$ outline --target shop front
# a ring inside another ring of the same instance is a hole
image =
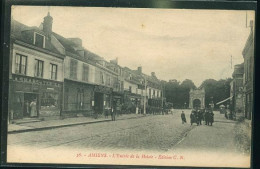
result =
[[[113,96],[112,103],[113,108],[117,111],[118,114],[122,114],[122,110],[123,98],[124,97],[123,92],[113,92],[112,95]]]
[[[61,116],[66,117],[86,116],[90,116],[93,114],[92,101],[94,97],[94,93],[93,90],[94,86],[91,84],[65,79],[64,82],[64,109]]]
[[[124,99],[122,107],[122,112],[127,114],[132,113],[140,113],[142,107],[141,106],[141,95],[128,92],[125,92],[124,97]]]
[[[112,107],[112,88],[106,86],[96,85],[95,85],[93,90],[94,92],[94,97],[92,101],[92,105],[94,112],[96,116],[104,114],[105,109],[107,111],[109,111]]]
[[[60,117],[61,104],[62,92],[62,82],[60,82],[31,77],[20,75],[13,74],[9,82],[9,119],[14,120],[26,118],[39,118],[43,119],[56,118]]]

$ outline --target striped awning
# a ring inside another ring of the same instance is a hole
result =
[[[221,101],[215,104],[218,105],[227,101],[233,98],[233,96],[230,97]]]

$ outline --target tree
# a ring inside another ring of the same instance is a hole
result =
[[[196,87],[192,81],[192,80],[187,79],[185,80],[180,84],[180,82],[175,79],[171,80],[168,80],[170,81],[166,83],[165,92],[165,94],[167,102],[171,102],[175,108],[183,108],[186,102],[187,105],[189,101],[189,92],[191,88],[193,89],[197,88]]]
[[[213,79],[207,79],[203,81],[200,87],[200,88],[204,87],[205,91],[205,104],[207,107],[212,100],[214,104],[225,99],[229,97],[230,93],[230,83],[232,79],[230,78],[226,79],[221,79],[217,81]]]

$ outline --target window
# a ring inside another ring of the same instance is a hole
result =
[[[83,69],[82,80],[84,81],[88,81],[89,73],[89,66],[87,64],[83,64]]]
[[[151,89],[149,89],[149,98],[151,98]]]
[[[132,88],[133,87],[129,86],[129,91],[132,92]]]
[[[19,73],[20,74],[26,75],[27,67],[27,56],[22,55],[18,54],[16,54],[15,69],[15,73]]]
[[[50,67],[51,71],[50,69],[51,77],[52,80],[57,80],[57,65],[56,64],[52,64],[51,62]]]
[[[136,88],[136,94],[138,94],[138,88]]]
[[[159,97],[159,89],[157,92],[157,97]]]
[[[35,46],[43,48],[45,48],[45,37],[44,36],[37,33],[35,33],[34,36],[34,42]]]
[[[35,62],[35,76],[37,77],[41,77],[42,79],[43,75],[43,61],[36,59]]]
[[[132,75],[130,73],[129,78],[131,81],[132,79]]]
[[[100,72],[100,80],[101,84],[104,84],[104,76],[103,72]]]
[[[70,65],[70,78],[75,79],[77,79],[77,61],[75,60],[71,60]]]
[[[59,106],[59,97],[58,93],[47,92],[43,92],[41,98],[41,109],[52,108],[58,108]]]
[[[111,79],[109,75],[108,76],[107,80],[109,81],[107,83],[110,87],[111,83]]]

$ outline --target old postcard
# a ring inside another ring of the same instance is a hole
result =
[[[126,165],[172,166],[239,167],[250,167],[253,95],[255,14],[255,10],[221,10],[134,8],[47,6],[24,6],[14,5],[11,10],[9,72],[8,123],[7,150],[7,163],[85,164]]]

